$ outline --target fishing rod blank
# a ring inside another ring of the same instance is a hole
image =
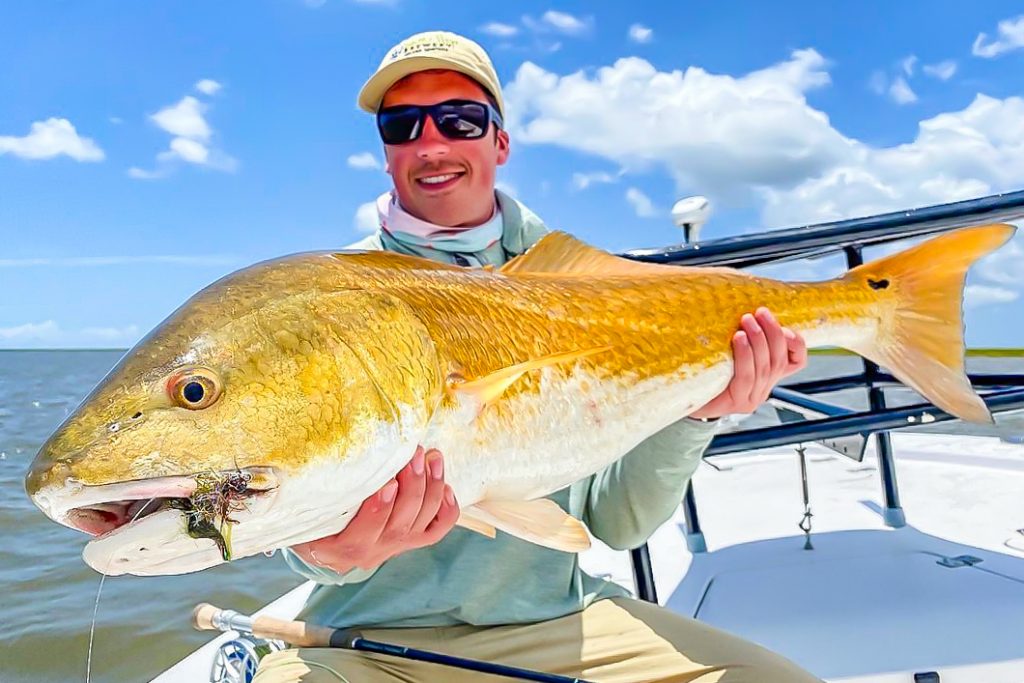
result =
[[[298,647],[333,647],[393,656],[397,657],[542,683],[591,683],[582,679],[476,660],[365,639],[356,631],[326,627],[299,621],[288,621],[265,616],[253,617],[241,614],[232,610],[224,610],[203,602],[193,610],[193,625],[200,630],[236,631],[267,639],[284,641]]]

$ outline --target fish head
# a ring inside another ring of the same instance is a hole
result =
[[[359,291],[295,291],[295,286],[273,294],[273,281],[261,287],[215,286],[197,295],[129,351],[42,446],[26,478],[26,491],[51,519],[96,536],[83,552],[86,562],[102,573],[167,574],[195,571],[224,561],[321,537],[344,525],[346,514],[387,481],[412,453],[441,385],[431,365],[432,344],[400,301]]]

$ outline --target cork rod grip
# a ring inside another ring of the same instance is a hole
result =
[[[329,647],[331,643],[331,636],[335,633],[335,629],[299,621],[284,620],[266,616],[251,618],[226,610],[221,609],[207,603],[201,603],[193,610],[192,623],[197,630],[238,630],[251,633],[258,637],[269,639],[281,640],[292,645],[302,647]]]

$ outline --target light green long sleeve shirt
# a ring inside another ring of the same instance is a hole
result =
[[[467,624],[482,625],[537,622],[582,610],[596,600],[629,595],[624,587],[581,571],[577,555],[541,547],[500,532],[494,540],[458,527],[435,545],[403,553],[371,571],[355,570],[342,574],[308,564],[289,550],[284,559],[294,571],[319,583],[298,618],[333,627],[413,627]],[[679,506],[687,485],[716,429],[716,424],[683,419],[646,439],[621,459],[597,473],[549,496],[570,514],[584,521],[593,535],[616,550],[641,545]],[[504,223],[503,243],[475,256],[477,261],[498,265],[533,244],[546,230],[541,220],[517,201],[498,192]],[[379,235],[373,235],[352,247],[374,249],[384,248]]]

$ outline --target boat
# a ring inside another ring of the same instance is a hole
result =
[[[952,417],[918,397],[873,363],[850,358],[862,367],[843,373],[791,382],[774,390],[768,406],[752,419],[739,421],[713,440],[676,516],[657,530],[646,545],[628,552],[616,552],[599,543],[580,557],[585,570],[629,586],[636,595],[761,644],[789,658],[829,683],[1021,683],[1024,679],[1024,389],[1024,366],[1016,373],[969,373],[970,379],[998,420],[993,429],[966,436],[949,433]],[[855,219],[624,253],[627,258],[659,263],[751,267],[842,253],[850,268],[862,262],[863,249],[982,223],[1024,220],[1024,190],[960,202]],[[181,681],[249,681],[260,652],[283,644],[228,630],[154,679],[158,683]],[[305,582],[254,614],[294,620],[314,584]],[[709,213],[706,201],[677,203],[676,223],[693,237]],[[855,390],[867,393],[867,409],[854,409],[830,397]]]

